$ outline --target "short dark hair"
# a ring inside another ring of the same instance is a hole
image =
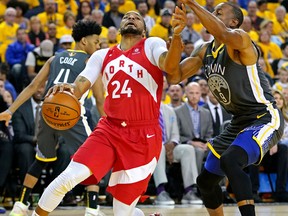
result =
[[[78,42],[84,37],[89,36],[94,34],[99,35],[100,35],[102,30],[100,25],[95,22],[96,21],[88,20],[79,20],[78,22],[74,24],[72,34],[72,36],[76,42]]]
[[[238,28],[242,25],[244,17],[243,18],[243,14],[239,6],[236,4],[229,2],[224,2],[224,4],[227,4],[231,6],[233,10],[232,9],[235,18],[238,20],[238,25],[235,27]]]
[[[284,42],[286,43],[282,43],[280,47],[281,49],[282,50],[283,50],[287,47],[285,46],[288,46],[288,42]]]

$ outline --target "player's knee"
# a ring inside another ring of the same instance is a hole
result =
[[[196,181],[198,186],[200,190],[200,191],[204,192],[205,190],[209,191],[211,186],[211,183],[209,183],[209,179],[207,179],[207,177],[203,171],[197,178]]]

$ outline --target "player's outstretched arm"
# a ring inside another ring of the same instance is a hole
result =
[[[220,17],[224,15],[225,11],[221,10],[217,10],[217,6],[213,14],[211,13],[201,6],[194,0],[179,0],[183,3],[189,6],[197,16],[199,19],[202,25],[206,28],[209,33],[213,35],[216,40],[227,45],[228,46],[234,49],[241,50],[245,45],[245,44],[249,38],[247,34],[244,31],[239,29],[235,30],[232,29],[227,27],[226,26],[218,17],[219,16]],[[232,21],[236,23],[229,23],[235,27],[236,25],[237,20],[236,19]],[[246,37],[242,37],[245,35],[246,34]]]
[[[51,57],[44,65],[36,76],[31,82],[20,94],[16,99],[11,105],[8,110],[4,111],[5,112],[0,113],[0,121],[5,121],[6,126],[8,126],[10,119],[11,119],[14,112],[35,93],[40,86],[45,83],[49,75],[50,68],[50,64],[54,57]]]
[[[163,53],[159,60],[161,69],[165,71],[167,74],[167,81],[170,83],[179,83],[181,80],[181,71],[179,67],[179,63],[181,59],[181,54],[183,49],[183,45],[181,37],[181,33],[184,28],[186,25],[187,20],[186,15],[186,9],[184,5],[182,3],[181,8],[181,9],[177,6],[176,6],[172,22],[173,34],[172,38],[169,44],[169,48],[167,53]]]

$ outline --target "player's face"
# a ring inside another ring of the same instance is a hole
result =
[[[223,22],[226,26],[227,27],[231,28],[229,27],[235,26],[232,23],[233,20],[235,19],[232,10],[233,9],[232,6],[225,4],[222,3],[216,6],[214,11],[213,14]]]
[[[120,26],[120,34],[123,35],[131,34],[138,35],[143,35],[144,29],[144,21],[141,15],[138,13],[134,11],[129,11],[131,12],[127,12],[122,19]]]
[[[92,55],[96,50],[100,49],[100,44],[99,35],[94,34],[86,37],[84,38],[86,38],[85,43],[85,51],[90,55]]]

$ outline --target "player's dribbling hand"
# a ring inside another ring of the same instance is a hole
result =
[[[175,35],[180,35],[182,31],[185,27],[187,22],[186,13],[186,9],[184,4],[181,4],[181,9],[177,6],[176,5],[175,11],[173,15],[172,23],[173,33]]]
[[[68,83],[59,83],[61,84],[57,84],[50,88],[47,93],[45,97],[47,97],[51,94],[55,94],[56,92],[60,92],[67,91],[73,94],[74,94],[74,86],[72,84]]]
[[[6,128],[7,127],[9,126],[9,122],[12,117],[11,113],[7,112],[9,111],[5,111],[1,113],[0,114],[0,121],[5,121]]]

